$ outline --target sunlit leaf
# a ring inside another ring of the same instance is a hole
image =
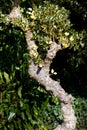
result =
[[[18,95],[21,99],[22,97],[22,87],[21,85],[18,89]]]
[[[7,84],[8,82],[9,84],[10,79],[9,78],[9,74],[5,72],[3,74]]]

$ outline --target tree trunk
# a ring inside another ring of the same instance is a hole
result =
[[[29,63],[29,69],[28,71],[30,76],[34,78],[38,82],[45,87],[46,91],[50,92],[51,94],[60,100],[61,106],[61,110],[64,120],[64,122],[56,128],[53,130],[75,130],[76,124],[76,119],[73,108],[72,107],[72,96],[66,93],[62,87],[61,87],[60,83],[56,81],[51,78],[49,73],[50,69],[50,66],[54,57],[55,57],[57,52],[62,49],[61,45],[60,45],[56,43],[51,41],[53,43],[50,46],[50,48],[47,53],[46,57],[43,62],[43,65],[41,66],[35,63],[34,59],[34,55],[32,53],[33,50],[36,54],[37,52],[38,54],[37,49],[34,39],[33,41],[33,35],[29,28],[28,22],[26,24],[26,29],[27,27],[25,34],[25,36],[29,52],[29,53],[31,57],[31,61]],[[19,3],[16,3],[11,12],[9,15],[10,20],[14,25],[13,19],[21,17],[22,21],[20,22],[28,21],[25,18],[23,18],[22,14],[21,14],[19,6],[17,4]]]
[[[50,78],[49,72],[50,70],[50,65],[57,52],[57,51],[61,49],[61,46],[57,45],[59,44],[53,43],[48,51],[46,58],[44,61],[44,64],[42,68],[41,67],[39,72],[38,69],[39,71],[39,66],[35,64],[33,60],[32,59],[31,57],[31,62],[29,66],[29,71],[28,71],[31,76],[35,79],[42,85],[45,87],[46,91],[50,92],[51,94],[59,99],[61,103],[61,111],[64,118],[64,123],[63,123],[56,128],[55,130],[74,130],[76,126],[76,118],[74,114],[74,111],[72,107],[72,96],[67,94],[58,82]],[[25,34],[28,47],[29,51],[33,51],[32,50],[35,44],[35,42],[32,37],[32,33],[31,31],[27,31],[26,34]]]

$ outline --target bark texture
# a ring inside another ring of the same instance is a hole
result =
[[[61,87],[60,83],[56,81],[51,78],[50,77],[49,70],[50,72],[50,66],[54,57],[55,57],[57,52],[62,49],[61,45],[58,44],[52,41],[49,42],[51,42],[49,50],[47,52],[46,58],[44,59],[43,64],[44,65],[40,66],[39,65],[35,63],[34,58],[34,56],[32,52],[33,50],[35,53],[39,53],[37,51],[37,47],[34,40],[33,39],[33,35],[30,29],[29,30],[29,25],[27,25],[28,21],[26,24],[27,30],[25,33],[25,36],[28,48],[31,58],[31,60],[29,64],[29,68],[28,73],[29,71],[30,76],[37,80],[40,84],[44,86],[47,91],[51,93],[51,94],[59,99],[61,104],[61,110],[64,120],[64,122],[56,128],[53,130],[75,130],[76,124],[76,119],[73,108],[72,107],[72,96],[65,92],[65,90]],[[9,15],[10,20],[12,23],[12,20],[16,18],[20,18],[21,17],[24,23],[24,20],[26,20],[22,15],[20,11],[19,4],[18,6],[19,0],[17,1],[18,0],[14,1],[18,3],[15,3],[13,8],[10,14]]]

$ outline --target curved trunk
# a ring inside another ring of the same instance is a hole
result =
[[[38,81],[39,83],[45,87],[46,91],[50,92],[51,94],[59,99],[61,104],[61,111],[64,118],[64,122],[56,128],[54,129],[57,130],[74,130],[76,126],[76,119],[73,108],[72,107],[72,96],[67,94],[58,82],[50,78],[49,72],[50,70],[50,66],[52,62],[52,61],[55,56],[57,52],[58,51],[62,49],[62,47],[58,44],[54,42],[51,41],[50,49],[48,50],[45,60],[44,59],[43,64],[44,65],[40,66],[39,65],[35,63],[34,56],[36,56],[32,54],[32,50],[33,51],[38,54],[36,45],[34,40],[33,39],[33,35],[29,28],[28,22],[27,21],[26,23],[27,19],[25,19],[22,15],[20,11],[20,9],[18,5],[19,4],[19,0],[16,0],[14,1],[18,3],[15,3],[13,8],[9,15],[9,18],[12,23],[15,24],[14,22],[15,18],[17,19],[21,18],[21,24],[22,22],[24,23],[25,21],[26,25],[25,27],[26,29],[25,36],[27,44],[31,58],[31,60],[29,64],[29,71],[28,71],[31,77],[32,77]],[[22,28],[21,26],[23,25],[20,25],[20,28]]]
[[[58,44],[54,43],[53,44],[48,51],[46,58],[44,61],[44,64],[41,69],[38,65],[37,66],[31,58],[31,61],[29,67],[29,71],[28,71],[30,75],[31,76],[35,79],[42,85],[45,87],[46,91],[50,92],[51,94],[59,99],[61,104],[61,111],[64,118],[64,123],[63,123],[56,128],[55,130],[74,130],[76,126],[76,119],[73,108],[72,107],[72,96],[67,94],[64,90],[59,83],[59,82],[56,81],[51,78],[50,77],[49,73],[50,67],[50,63],[51,65],[52,60],[55,56],[57,51],[61,49],[61,48]],[[27,30],[26,34],[25,34],[28,47],[29,51],[32,51],[32,45],[36,44],[35,43],[33,39],[32,41],[32,32],[28,31]]]

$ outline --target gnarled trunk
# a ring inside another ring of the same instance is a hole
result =
[[[71,104],[72,102],[72,96],[67,94],[58,82],[50,78],[49,72],[50,70],[50,65],[58,50],[59,51],[61,48],[61,46],[54,42],[53,42],[51,46],[50,47],[50,48],[47,53],[47,55],[44,61],[42,68],[41,69],[38,65],[37,66],[34,62],[32,58],[31,57],[31,61],[29,67],[29,74],[35,79],[42,85],[44,86],[47,91],[51,93],[51,94],[59,99],[61,103],[61,111],[64,118],[64,123],[63,123],[56,128],[55,130],[74,130],[76,126],[76,118],[74,114],[74,111]],[[33,36],[31,31],[27,31],[26,34],[25,34],[28,47],[29,51],[32,51],[32,44],[34,47],[35,42],[36,41],[32,40],[32,36]]]
[[[25,27],[26,27],[25,37],[26,39],[27,44],[31,58],[31,60],[29,64],[29,68],[28,73],[29,71],[30,76],[37,80],[37,82],[38,82],[45,87],[46,91],[50,92],[51,94],[59,99],[61,104],[61,110],[64,120],[64,122],[56,128],[54,129],[57,130],[74,130],[76,126],[76,119],[73,108],[72,107],[72,96],[66,93],[64,89],[63,89],[58,81],[53,80],[50,76],[49,72],[50,70],[50,66],[54,57],[55,57],[57,52],[62,49],[61,45],[51,41],[50,49],[47,52],[46,58],[44,59],[43,64],[44,65],[40,66],[39,65],[35,63],[34,59],[34,55],[32,53],[33,48],[36,54],[37,52],[38,54],[37,49],[34,39],[33,41],[33,35],[30,29],[29,30],[29,25],[27,23],[29,22],[27,22]],[[12,23],[13,21],[13,25],[14,24],[13,20],[16,18],[17,19],[21,18],[22,21],[21,22],[27,21],[22,15],[20,11],[19,5],[18,4],[17,0],[14,1],[17,2],[17,3],[15,3],[13,8],[10,14],[9,13],[9,18]]]

